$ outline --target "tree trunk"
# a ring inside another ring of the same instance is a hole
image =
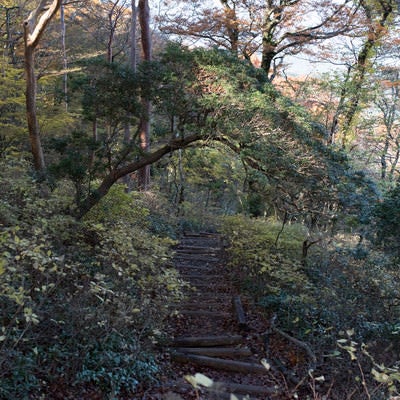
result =
[[[62,0],[53,0],[50,6],[47,6],[47,0],[42,0],[37,8],[33,10],[24,22],[24,48],[25,64],[26,86],[26,110],[29,135],[34,166],[35,170],[39,172],[44,172],[45,168],[45,163],[38,122],[36,105],[37,87],[37,81],[35,73],[34,58],[34,53],[47,26],[60,7]]]
[[[9,58],[12,65],[16,65],[17,61],[15,45],[16,45],[16,39],[14,39],[11,27],[11,14],[14,10],[18,10],[20,6],[5,7],[7,6],[0,5],[0,9],[3,9],[5,12],[5,37],[6,41],[5,48],[5,55]]]
[[[234,4],[232,9],[229,5],[227,0],[220,0],[225,12],[225,17],[227,21],[226,28],[230,45],[230,49],[234,54],[238,54],[239,44],[239,25],[236,13],[235,6]]]
[[[130,47],[129,64],[132,71],[136,72],[137,68],[137,60],[136,56],[137,50],[136,39],[137,17],[137,11],[136,0],[131,0],[131,16],[130,37],[129,41],[130,43]],[[129,146],[131,139],[131,127],[129,122],[126,122],[124,128],[124,137],[123,141],[125,146]],[[130,175],[126,175],[123,179],[124,183],[125,183],[127,192],[130,192],[132,189],[132,179]]]
[[[358,55],[353,77],[350,79],[349,84],[342,95],[346,100],[343,107],[344,111],[341,120],[341,126],[338,128],[341,133],[342,147],[345,148],[348,143],[348,137],[352,129],[359,111],[359,104],[362,98],[363,88],[369,67],[371,66],[371,59],[374,51],[387,31],[386,27],[393,12],[393,9],[391,1],[382,0],[379,2],[381,7],[379,20],[373,19],[372,7],[367,2],[362,0],[360,3],[364,10],[368,19],[369,27],[367,34],[367,38],[362,47]]]
[[[60,8],[60,15],[61,29],[62,43],[63,65],[64,72],[63,75],[63,91],[64,96],[65,110],[68,111],[68,72],[67,74],[68,63],[66,47],[66,27],[65,20],[64,5],[62,4]]]
[[[28,128],[34,167],[36,171],[45,171],[45,163],[43,150],[42,146],[38,121],[36,110],[37,106],[36,105],[36,78],[34,68],[34,49],[30,46],[25,46],[25,63],[26,85],[26,111]]]
[[[152,55],[152,47],[150,25],[150,10],[148,0],[139,0],[138,6],[139,12],[139,19],[141,30],[141,39],[143,58],[146,61],[151,61]],[[149,100],[143,98],[142,101],[143,111],[143,115],[140,122],[139,137],[140,143],[140,147],[143,152],[148,152],[150,148],[150,128],[151,104]],[[149,164],[138,170],[138,186],[139,190],[148,190],[150,183],[150,166]]]

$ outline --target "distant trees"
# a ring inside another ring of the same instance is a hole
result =
[[[380,44],[389,31],[389,26],[393,19],[396,8],[396,0],[381,0],[377,1],[365,0],[359,0],[359,4],[362,12],[358,21],[358,28],[361,34],[362,43],[358,50],[354,50],[355,63],[348,65],[346,75],[343,82],[338,105],[330,130],[330,143],[336,142],[340,139],[342,147],[346,147],[349,143],[349,137],[360,108],[360,102],[362,101],[364,93],[364,88],[369,70],[372,66],[374,58]],[[340,138],[336,138],[339,134]]]
[[[183,11],[167,14],[160,18],[160,28],[163,32],[205,42],[231,51],[242,57],[249,59],[259,53],[261,57],[261,66],[267,74],[274,75],[277,66],[286,55],[297,54],[305,50],[306,46],[346,33],[352,29],[352,24],[357,7],[355,3],[345,0],[340,2],[308,0],[296,0],[240,1],[220,0],[221,8],[216,7],[210,8],[202,7],[195,1],[188,0],[183,2],[191,11],[187,13]]]
[[[252,68],[249,63],[240,61],[237,55],[251,47],[244,47],[244,23],[228,25],[231,45],[237,39],[237,48],[227,54],[211,51],[200,52],[172,46],[152,62],[151,26],[148,1],[143,0],[131,3],[132,11],[126,2],[109,2],[105,12],[99,5],[93,4],[108,24],[101,37],[103,44],[101,58],[107,62],[101,63],[91,53],[93,43],[88,44],[87,52],[82,55],[78,63],[73,59],[71,65],[76,66],[77,72],[70,72],[69,93],[72,105],[68,109],[74,127],[66,134],[60,130],[49,141],[49,150],[58,152],[61,157],[52,162],[52,171],[73,180],[77,193],[78,215],[83,216],[108,192],[112,185],[125,176],[135,173],[139,188],[148,189],[150,180],[149,167],[167,154],[204,141],[215,140],[229,147],[247,165],[267,177],[268,183],[278,194],[272,201],[278,208],[301,214],[315,205],[317,197],[320,201],[317,207],[324,207],[332,197],[332,193],[327,194],[325,187],[334,176],[344,173],[344,169],[335,169],[323,158],[324,150],[311,148],[320,146],[323,139],[305,123],[306,118],[295,105],[285,101],[266,84],[275,57],[288,51],[300,51],[304,46],[345,32],[354,16],[354,4],[347,1],[340,5],[320,1],[317,15],[312,14],[319,23],[313,26],[289,25],[296,12],[307,11],[312,2],[291,1],[259,3],[222,2],[226,16],[243,15],[245,9],[254,20],[246,20],[255,31],[254,38],[269,70]],[[26,45],[26,66],[32,66],[34,52],[44,30],[61,5],[54,1],[44,14],[39,7],[27,18]],[[129,55],[129,24],[135,25],[132,18],[137,10],[141,31],[142,60],[137,67],[127,66],[129,56],[137,55],[133,43]],[[43,172],[46,168],[37,120],[30,118],[32,150],[36,170]],[[69,22],[90,29],[90,12],[82,8],[75,14],[69,9]],[[273,57],[268,61],[267,46],[260,36],[267,31],[271,33],[267,40],[274,41]],[[27,72],[29,93],[36,94],[35,70],[30,68]],[[151,103],[154,108],[154,145],[150,148]],[[30,96],[27,108],[36,118],[35,96]],[[299,198],[296,187],[302,179],[304,191]],[[288,184],[284,187],[279,185],[283,170]],[[273,19],[276,23],[269,27],[261,25]],[[309,159],[298,159],[299,153],[308,154]],[[264,126],[267,120],[271,125],[266,135]],[[302,135],[293,136],[302,124]],[[314,144],[307,143],[307,135],[311,135]],[[326,214],[335,214],[336,205]],[[66,52],[70,38],[66,34]],[[248,88],[254,88],[254,99]],[[75,158],[73,164],[69,158],[73,153]],[[253,52],[247,52],[244,57],[249,58]],[[385,24],[390,18],[390,12],[385,18]],[[221,32],[228,32],[220,24]],[[261,97],[270,105],[262,104]],[[279,119],[283,126],[275,125]],[[281,153],[281,145],[287,150]],[[263,19],[258,20],[262,10]]]

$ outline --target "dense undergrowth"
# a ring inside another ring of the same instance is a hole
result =
[[[66,180],[53,189],[36,181],[25,162],[11,158],[3,161],[0,176],[0,222],[2,226],[0,245],[1,330],[0,335],[0,399],[56,398],[60,393],[71,398],[88,393],[117,398],[157,382],[161,369],[155,344],[162,339],[165,321],[171,310],[170,305],[181,300],[184,283],[168,264],[180,230],[219,229],[226,239],[232,277],[239,287],[250,295],[268,318],[275,314],[277,326],[310,346],[317,357],[317,370],[309,374],[310,385],[315,384],[315,377],[324,378],[318,385],[320,394],[327,393],[327,399],[387,399],[398,391],[400,345],[399,274],[397,253],[389,254],[372,242],[355,240],[350,228],[346,233],[318,233],[318,240],[304,252],[304,245],[311,242],[308,231],[303,224],[285,223],[269,218],[252,218],[241,215],[218,217],[209,214],[206,207],[198,207],[188,202],[183,202],[178,219],[168,202],[153,193],[126,193],[123,185],[117,185],[82,221],[70,216],[74,190]],[[385,219],[381,218],[378,227],[378,245],[382,240]],[[376,207],[375,216],[384,213],[386,202]],[[389,203],[396,196],[394,192],[389,194]]]
[[[228,251],[232,273],[240,287],[250,295],[258,306],[265,310],[267,317],[276,314],[276,325],[310,345],[318,358],[317,373],[324,378],[328,399],[385,399],[398,392],[400,378],[398,361],[400,353],[400,334],[399,325],[400,311],[398,303],[400,275],[398,262],[370,245],[370,249],[355,243],[351,234],[325,237],[311,248],[305,259],[302,250],[304,242],[308,237],[304,226],[298,224],[284,225],[275,220],[249,218],[241,216],[225,217],[221,229],[229,243]]]
[[[71,201],[67,194],[73,192],[65,182],[52,192],[27,173],[28,167],[23,161],[7,160],[1,167],[0,221],[2,228],[0,239],[0,371],[0,399],[57,398],[58,393],[72,396],[93,390],[111,398],[121,393],[137,390],[139,386],[155,381],[160,371],[153,348],[162,331],[163,321],[169,312],[168,305],[180,299],[182,284],[174,270],[167,266],[174,240],[164,232],[173,233],[174,226],[170,216],[167,225],[164,220],[168,212],[159,198],[155,200],[150,194],[138,196],[125,193],[124,188],[117,185],[108,196],[80,222],[62,211]]]

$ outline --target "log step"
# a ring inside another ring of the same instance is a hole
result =
[[[182,272],[180,273],[182,278],[188,280],[188,279],[193,280],[214,280],[223,279],[223,276],[216,274],[201,273],[195,272],[189,272],[185,274],[183,274]]]
[[[265,367],[260,364],[256,363],[239,361],[233,360],[229,360],[205,356],[188,354],[176,352],[172,352],[171,356],[174,361],[182,363],[188,363],[215,369],[233,372],[237,372],[245,374],[265,374],[269,371]]]
[[[239,384],[231,382],[214,382],[210,389],[219,390],[223,390],[228,391],[235,394],[252,395],[267,395],[278,394],[278,388],[273,388],[265,386],[257,385],[251,385]]]
[[[173,345],[179,347],[204,347],[223,346],[227,346],[242,343],[243,339],[241,335],[221,335],[219,336],[207,336],[187,337],[175,338],[173,341]]]
[[[181,272],[187,270],[191,271],[196,270],[203,271],[203,272],[205,275],[210,272],[210,266],[206,264],[197,265],[189,264],[184,264],[180,265],[175,268],[176,270]],[[199,273],[201,272],[196,272]]]
[[[199,391],[204,395],[201,397],[203,400],[205,394],[207,400],[259,400],[259,398],[251,397],[247,394],[242,394],[237,392],[233,393],[217,390],[213,387],[209,388],[201,386]],[[186,391],[194,388],[189,384],[179,384],[178,394],[181,388]],[[174,397],[166,397],[165,400],[183,400],[183,397]],[[261,396],[265,396],[262,393]]]
[[[220,249],[220,247],[209,246],[195,245],[185,244],[181,244],[177,246],[176,249],[193,250],[215,251],[219,251]]]
[[[225,292],[226,290],[227,292],[227,286],[222,283],[206,283],[202,282],[194,283],[189,282],[189,283],[191,286],[192,287],[198,289],[196,290],[201,290],[205,288],[211,289],[218,292],[221,291]]]
[[[241,348],[239,347],[180,347],[175,349],[176,352],[181,353],[200,355],[212,357],[227,357],[232,358],[245,357],[249,357],[253,355],[250,349],[246,347]]]
[[[220,303],[222,302],[216,302],[214,297],[212,302],[208,302],[204,301],[201,303],[194,302],[190,302],[174,303],[172,306],[177,309],[192,310],[205,310],[214,311],[220,307],[224,305]]]
[[[197,262],[218,262],[221,260],[217,257],[211,256],[199,256],[198,254],[194,254],[182,253],[183,254],[177,253],[174,257],[174,259],[181,260],[194,260]]]
[[[231,314],[229,313],[217,311],[201,310],[178,310],[178,313],[183,315],[192,316],[204,316],[211,317],[220,318],[222,319],[231,317]]]

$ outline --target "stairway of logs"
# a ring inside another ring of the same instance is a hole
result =
[[[189,284],[185,300],[177,306],[176,314],[173,318],[171,325],[174,329],[171,333],[172,340],[168,344],[166,350],[170,355],[172,362],[180,372],[180,377],[175,380],[163,398],[167,400],[180,399],[186,400],[197,399],[228,399],[235,400],[254,399],[258,400],[275,399],[279,397],[279,385],[267,362],[262,360],[266,357],[261,335],[255,335],[248,326],[246,318],[246,308],[242,303],[241,297],[236,293],[232,280],[226,270],[222,256],[222,238],[215,233],[186,234],[176,249],[174,265],[184,280]]]

